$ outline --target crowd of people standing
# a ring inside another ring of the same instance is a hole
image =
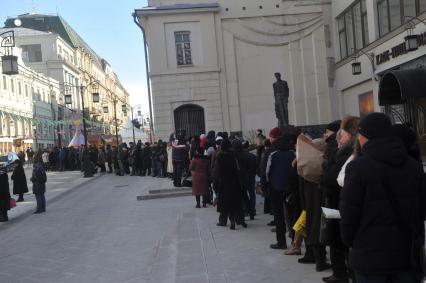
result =
[[[114,173],[118,176],[131,175],[136,176],[171,177],[175,187],[191,186],[197,208],[215,206],[219,215],[217,225],[235,230],[237,225],[247,228],[246,218],[252,220],[256,217],[256,193],[261,194],[264,199],[263,213],[272,215],[272,220],[267,224],[275,234],[276,241],[269,246],[273,249],[284,250],[287,256],[302,256],[297,260],[301,264],[314,264],[317,272],[332,269],[332,275],[323,278],[323,282],[396,283],[418,283],[423,276],[424,236],[424,222],[426,218],[426,180],[416,135],[409,125],[392,125],[390,119],[383,113],[372,113],[363,118],[348,116],[327,125],[323,138],[312,138],[307,132],[297,133],[289,129],[272,128],[267,139],[259,129],[254,144],[227,133],[211,131],[198,137],[186,138],[184,133],[178,131],[171,135],[168,142],[159,141],[152,144],[139,142],[113,146],[54,149],[50,152],[35,152],[32,178],[33,190],[37,200],[37,213],[46,212],[44,195],[46,179],[45,170],[82,170],[88,166],[96,171],[98,166],[101,172]],[[22,200],[28,189],[21,161],[18,160],[12,176],[14,193]],[[0,221],[7,221],[9,191],[0,190]],[[326,208],[337,211],[340,216],[330,220],[324,212]],[[2,189],[8,181],[4,173],[0,179]],[[327,246],[330,254],[327,258]]]
[[[256,215],[256,187],[264,196],[264,213],[273,214],[273,220],[269,224],[276,236],[276,242],[269,246],[273,249],[286,250],[284,254],[289,256],[302,255],[302,245],[304,241],[304,255],[297,260],[301,264],[314,264],[316,271],[320,272],[331,269],[332,274],[323,278],[323,282],[396,283],[419,283],[424,276],[424,222],[426,218],[426,181],[416,135],[409,125],[392,125],[390,119],[383,113],[371,113],[362,119],[350,116],[327,125],[323,137],[314,139],[307,133],[297,135],[292,131],[277,128],[271,129],[268,140],[258,129],[255,148],[238,137],[228,137],[227,133],[210,133],[185,141],[183,136],[175,135],[171,136],[174,173],[174,185],[180,187],[183,176],[192,175],[192,188],[197,208],[201,207],[200,202],[216,205],[219,213],[217,226],[227,226],[230,222],[230,229],[235,230],[237,224],[247,228],[246,217],[253,219]],[[324,212],[326,208],[337,211],[340,216],[329,220]],[[327,246],[331,254],[327,258]],[[187,155],[189,162],[184,161]]]

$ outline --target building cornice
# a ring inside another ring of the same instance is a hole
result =
[[[189,13],[212,12],[219,12],[220,8],[219,4],[215,3],[209,4],[177,4],[173,5],[155,6],[150,6],[135,10],[137,16],[141,17],[146,16],[157,15],[172,14]]]
[[[182,69],[178,69],[169,71],[157,72],[153,73],[153,72],[150,73],[150,77],[164,76],[175,75],[180,75],[200,73],[217,73],[221,71],[221,69],[219,68],[208,68],[204,69],[196,68],[190,68],[186,69],[180,68]]]

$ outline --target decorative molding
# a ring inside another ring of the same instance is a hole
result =
[[[261,33],[254,31],[250,30],[245,26],[236,21],[228,22],[222,22],[223,29],[230,33],[237,39],[243,42],[259,46],[282,46],[287,45],[291,42],[297,41],[313,33],[314,31],[323,26],[323,20],[321,19],[305,28],[289,33],[285,35],[271,35],[265,32]]]
[[[253,27],[243,21],[244,20],[236,19],[237,23],[238,22],[245,28],[248,30],[253,31],[253,32],[265,35],[278,36],[284,36],[291,35],[297,33],[298,33],[303,30],[313,26],[318,23],[322,22],[322,17],[320,16],[314,21],[307,21],[308,25],[305,24],[303,27],[294,27],[292,31],[274,32],[265,30],[261,30],[257,28],[260,25],[256,24],[256,27]]]

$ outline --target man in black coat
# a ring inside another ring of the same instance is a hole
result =
[[[143,164],[142,176],[150,176],[151,174],[151,161],[152,153],[151,146],[149,142],[147,142],[146,141],[145,146],[142,150],[142,166]]]
[[[421,164],[409,157],[401,141],[397,138],[392,136],[391,123],[388,117],[381,113],[371,113],[360,122],[358,139],[362,148],[361,155],[346,166],[344,187],[341,193],[340,206],[341,218],[341,233],[343,242],[351,248],[350,257],[351,266],[355,272],[358,282],[393,282],[410,283],[418,282],[411,258],[412,239],[418,237],[424,244],[424,206],[426,202],[424,198],[425,186],[424,172]],[[417,247],[418,251],[424,247]]]

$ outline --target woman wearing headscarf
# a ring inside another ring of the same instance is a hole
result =
[[[13,194],[19,196],[17,202],[23,202],[24,200],[23,195],[28,192],[28,188],[27,183],[25,172],[22,163],[23,162],[19,159],[15,161],[16,166],[13,171],[11,178],[13,181]]]
[[[231,150],[232,144],[227,138],[221,141],[221,149],[216,158],[213,177],[215,181],[217,194],[218,194],[218,212],[220,212],[218,226],[227,226],[227,219],[229,218],[231,224],[230,229],[234,230],[237,218],[243,215],[243,201],[242,190],[239,178],[239,167],[238,162]],[[242,227],[246,227],[245,221],[241,221]]]

